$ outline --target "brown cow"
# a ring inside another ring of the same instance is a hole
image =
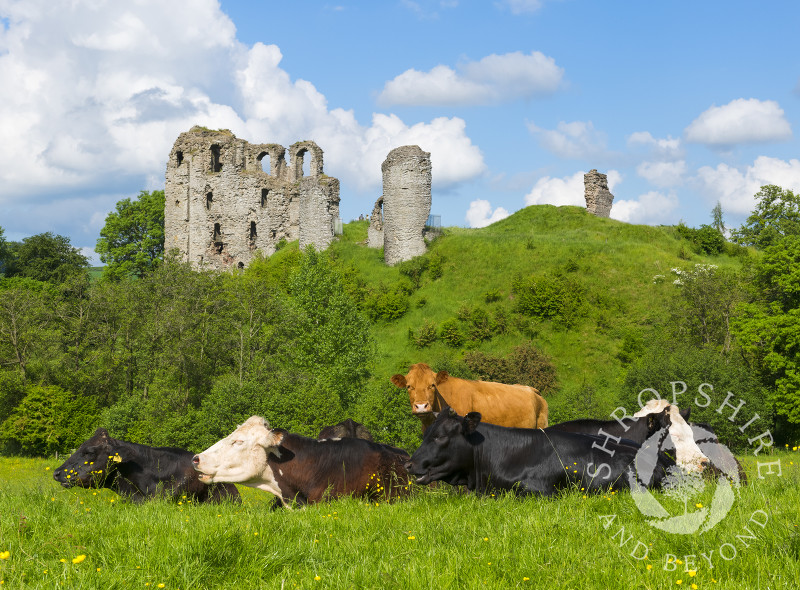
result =
[[[408,392],[413,414],[419,416],[424,430],[434,421],[433,412],[440,412],[445,405],[450,405],[459,415],[465,415],[471,412],[479,412],[484,422],[507,427],[544,428],[548,426],[548,404],[535,388],[519,384],[511,385],[493,382],[466,380],[450,376],[445,370],[435,374],[427,364],[419,363],[411,366],[408,375],[395,374],[391,380],[396,386],[406,388]]]

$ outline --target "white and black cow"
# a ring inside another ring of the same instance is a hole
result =
[[[52,475],[63,487],[108,488],[135,502],[158,496],[177,500],[185,496],[197,502],[219,502],[224,499],[239,501],[241,495],[232,483],[210,486],[201,481],[192,466],[193,452],[183,449],[167,447],[152,447],[111,438],[105,429],[99,427],[92,437],[85,441]]]
[[[469,490],[484,493],[497,490],[512,490],[519,495],[534,494],[549,496],[564,488],[576,488],[591,491],[630,487],[628,472],[634,468],[638,447],[635,443],[616,443],[611,438],[554,430],[510,428],[483,423],[479,413],[472,412],[463,417],[446,407],[426,432],[422,443],[406,465],[408,473],[417,476],[417,483],[424,484],[437,480],[456,485],[466,485]],[[648,481],[638,483],[648,487],[659,487],[668,467],[674,464],[662,454],[648,454],[655,462],[647,472],[652,474]]]
[[[261,417],[253,416],[228,436],[193,458],[194,467],[203,482],[233,482],[273,493],[284,506],[296,502],[302,505],[348,495],[371,498],[390,498],[408,493],[408,482],[404,464],[410,458],[406,452],[396,448],[358,438],[344,438],[332,440],[319,440],[291,433],[281,429],[270,429],[269,424]]]

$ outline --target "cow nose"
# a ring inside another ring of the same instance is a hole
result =
[[[423,402],[425,403],[415,403],[414,406],[414,413],[426,413],[432,411],[428,402]]]
[[[412,463],[410,460],[406,462],[405,461],[404,468],[406,471],[410,471],[412,467]]]
[[[199,454],[198,456],[197,454],[193,456],[192,461],[193,465],[198,465],[200,461]]]

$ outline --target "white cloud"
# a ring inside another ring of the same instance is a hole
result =
[[[683,184],[687,170],[687,166],[684,160],[678,161],[668,161],[642,162],[636,167],[637,174],[652,184],[659,187],[669,187]]]
[[[687,141],[722,147],[740,144],[781,141],[790,139],[792,135],[791,126],[784,116],[784,112],[774,100],[761,101],[756,99],[736,99],[723,106],[713,106],[705,111],[684,130]]]
[[[279,47],[258,43],[249,48],[236,40],[234,23],[221,11],[218,0],[196,0],[188,13],[180,3],[145,0],[124,4],[86,0],[54,3],[43,0],[0,1],[0,14],[4,19],[0,35],[0,161],[13,164],[0,167],[0,210],[33,210],[34,202],[52,201],[52,193],[64,194],[78,190],[92,198],[92,203],[62,214],[75,225],[114,209],[114,193],[130,182],[163,185],[166,158],[178,134],[198,124],[213,128],[227,128],[248,141],[290,144],[301,139],[314,139],[325,152],[326,172],[361,191],[380,191],[380,165],[391,148],[414,143],[431,153],[434,187],[442,188],[482,174],[486,168],[481,151],[470,141],[463,119],[441,117],[428,122],[406,123],[393,114],[374,114],[370,126],[359,125],[352,111],[328,108],[326,97],[307,80],[293,80],[281,66],[282,56]]]
[[[559,206],[571,205],[586,207],[584,180],[585,171],[579,171],[571,176],[559,178],[544,177],[538,180],[532,189],[525,197],[525,205],[549,204]],[[621,174],[615,170],[611,170],[606,173],[610,192],[614,193],[615,188],[622,180]]]
[[[517,52],[500,55],[493,54],[476,61],[459,64],[458,71],[444,65],[439,65],[427,72],[410,69],[386,83],[378,99],[380,104],[419,105],[448,105],[487,104],[505,102],[556,92],[563,77],[563,69],[557,66],[554,59],[535,51],[529,54]]]
[[[670,223],[670,215],[677,207],[679,203],[677,196],[673,193],[666,194],[655,191],[651,191],[642,195],[636,200],[614,200],[610,214],[611,218],[630,223],[644,224],[665,223]]]
[[[606,135],[594,129],[593,122],[574,121],[568,123],[561,121],[555,130],[549,130],[537,127],[534,123],[528,123],[528,128],[531,133],[538,137],[541,146],[556,155],[566,158],[591,158],[606,154]]]
[[[773,184],[789,190],[800,191],[800,160],[794,159],[787,161],[760,155],[750,167],[749,165],[743,170],[722,163],[714,168],[706,166],[699,169],[695,179],[700,191],[707,196],[708,203],[720,201],[723,211],[739,215],[750,215],[756,204],[754,197],[762,185]]]
[[[632,133],[627,140],[629,147],[636,149],[643,149],[650,157],[662,160],[676,160],[683,158],[683,150],[680,139],[676,139],[669,136],[666,138],[654,138],[650,133],[645,131]]]
[[[493,223],[509,216],[509,212],[501,206],[492,211],[490,202],[481,198],[471,202],[468,210],[466,214],[465,218],[470,228],[478,228],[485,227]]]

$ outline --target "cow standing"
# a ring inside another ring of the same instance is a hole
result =
[[[423,431],[434,421],[434,412],[440,412],[446,405],[463,415],[472,412],[480,412],[485,422],[501,426],[527,428],[545,428],[548,424],[548,404],[535,388],[523,385],[511,385],[493,382],[466,380],[451,376],[445,371],[434,372],[429,366],[422,362],[411,366],[408,375],[395,374],[391,379],[392,383],[407,390],[412,408],[412,413],[419,417],[423,426]]]
[[[85,441],[52,475],[63,487],[108,488],[136,503],[156,496],[175,499],[186,497],[198,502],[219,502],[224,499],[240,500],[239,492],[233,484],[209,486],[201,482],[192,465],[193,453],[183,449],[167,447],[152,447],[111,438],[105,429],[99,427],[92,437]]]
[[[422,443],[406,465],[408,473],[417,476],[417,483],[426,484],[432,481],[444,481],[453,485],[466,485],[469,490],[484,493],[499,490],[511,490],[519,495],[536,494],[549,496],[564,488],[578,488],[589,491],[632,487],[630,477],[637,478],[633,465],[641,472],[652,474],[647,481],[634,480],[636,489],[659,486],[672,462],[661,454],[653,453],[637,459],[638,448],[633,444],[618,444],[607,438],[575,433],[534,429],[507,428],[481,422],[481,414],[472,411],[463,418],[446,407],[426,432]],[[655,462],[647,467],[641,463],[651,459]]]
[[[335,440],[318,440],[277,429],[272,430],[263,418],[254,415],[228,436],[193,458],[193,464],[203,482],[232,482],[264,490],[275,495],[284,506],[294,502],[303,505],[348,495],[369,498],[391,498],[408,492],[408,481],[404,463],[410,458],[406,452],[393,447],[356,438],[343,438]]]

